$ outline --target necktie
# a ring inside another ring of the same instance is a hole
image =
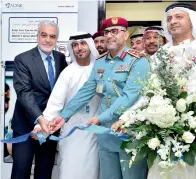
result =
[[[48,72],[49,80],[51,88],[52,89],[53,89],[55,82],[55,77],[54,70],[52,64],[52,57],[51,56],[47,56],[46,59],[48,63]]]

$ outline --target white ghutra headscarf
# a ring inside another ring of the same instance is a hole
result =
[[[90,56],[91,61],[94,62],[96,61],[96,59],[99,55],[99,54],[96,48],[93,40],[91,34],[84,32],[77,32],[77,33],[71,36],[70,37],[68,42],[68,46],[67,47],[70,54],[71,60],[71,62],[77,61],[76,60],[75,56],[73,52],[72,44],[74,41],[78,41],[83,40],[87,42],[85,43],[87,43],[91,53]]]
[[[177,3],[173,4],[167,7],[165,11],[164,18],[164,24],[163,26],[164,30],[164,34],[166,38],[169,42],[167,42],[171,45],[173,44],[172,41],[172,35],[169,33],[167,23],[167,16],[172,12],[170,11],[176,10],[180,10],[185,12],[188,13],[190,20],[192,24],[192,34],[195,40],[196,38],[196,13],[194,9],[194,7],[189,4],[181,3]]]

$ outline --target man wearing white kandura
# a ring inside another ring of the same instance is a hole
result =
[[[75,35],[70,37],[68,44],[68,49],[70,53],[73,63],[68,66],[60,75],[54,88],[49,99],[47,106],[43,114],[45,119],[51,121],[59,115],[61,111],[88,79],[97,57],[99,54],[95,47],[94,42],[90,34],[86,33],[79,32]],[[60,141],[59,144],[59,154],[58,159],[59,175],[59,179],[99,179],[99,167],[98,148],[98,144],[96,136],[92,133],[78,130],[67,138]],[[61,135],[67,134],[74,126],[81,126],[86,124],[91,118],[91,117],[96,115],[98,106],[99,105],[100,97],[97,95],[92,98],[92,100],[70,119],[61,129]]]
[[[178,53],[175,54],[176,57],[180,57],[180,60],[175,62],[182,66],[186,65],[183,56],[189,49],[190,53],[195,50],[196,52],[196,14],[195,9],[192,5],[183,3],[176,3],[167,7],[165,11],[164,22],[165,23],[164,28],[165,36],[169,42],[162,48],[166,49],[171,50]],[[148,175],[148,179],[163,179],[167,178],[174,179],[195,179],[196,173],[196,166],[189,166],[188,163],[185,167],[180,161],[174,167],[169,169],[163,173],[163,168],[157,164],[159,164],[159,159],[157,158],[154,163],[152,168],[149,171]],[[188,94],[190,94],[196,91],[196,67],[194,66],[189,74],[188,81],[186,85]],[[120,118],[120,119],[117,123],[113,125],[113,129],[115,130],[124,123],[127,116],[128,112],[125,112]],[[138,101],[137,105],[132,107],[128,110],[135,110],[145,100],[143,97],[143,101]]]
[[[184,66],[186,62],[184,60],[183,56],[184,52],[187,52],[187,48],[191,49],[196,51],[196,15],[195,9],[192,5],[183,3],[176,3],[167,7],[165,11],[164,22],[164,29],[165,35],[169,42],[162,48],[173,49],[171,50],[178,52],[175,56],[181,56],[181,60],[177,63]],[[169,176],[170,179],[195,179],[196,175],[196,166],[189,166],[187,163],[185,167],[179,162],[175,166],[175,167],[167,171],[167,174],[162,174],[163,168],[162,168],[158,165],[159,161],[157,158],[152,168],[149,170],[148,179],[161,179]],[[187,87],[187,91],[189,94],[192,92],[196,91],[195,88],[196,80],[196,67],[193,67],[189,75],[188,81],[186,85]]]

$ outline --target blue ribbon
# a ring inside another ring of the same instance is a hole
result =
[[[77,130],[77,129],[86,131],[91,132],[97,134],[109,134],[114,135],[120,138],[120,139],[125,141],[129,139],[128,135],[116,132],[113,132],[111,129],[100,126],[94,125],[91,125],[87,126],[76,126],[71,129],[70,132],[65,135],[61,136],[62,137],[57,137],[53,135],[50,136],[49,139],[50,140],[58,141],[63,139],[69,136]],[[35,133],[31,132],[24,135],[6,140],[1,140],[1,142],[6,143],[18,143],[26,141],[30,135],[31,136],[33,134],[37,135],[38,139],[40,144],[44,143],[46,141],[46,137],[41,133]]]
[[[128,135],[116,132],[114,132],[110,129],[102,126],[92,125],[88,125],[90,126],[76,126],[71,129],[70,132],[65,135],[61,136],[62,137],[57,137],[53,135],[52,135],[48,138],[51,140],[58,141],[63,139],[69,136],[78,129],[81,130],[87,131],[90,132],[97,134],[109,134],[114,135],[120,138],[120,139],[125,141],[129,139]]]
[[[5,140],[1,140],[2,143],[18,143],[26,141],[29,137],[30,136],[33,134],[37,136],[39,141],[40,145],[45,142],[46,142],[46,137],[41,133],[40,132],[36,133],[31,132],[14,138],[12,138]]]

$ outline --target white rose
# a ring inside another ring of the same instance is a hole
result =
[[[183,140],[187,143],[192,143],[194,141],[195,137],[191,132],[184,132],[183,136],[182,137]]]
[[[160,146],[160,142],[158,138],[153,138],[149,140],[148,143],[148,147],[154,150],[159,146]]]
[[[181,99],[178,100],[176,104],[176,109],[180,112],[184,112],[186,109],[186,100],[185,100],[181,98]]]

